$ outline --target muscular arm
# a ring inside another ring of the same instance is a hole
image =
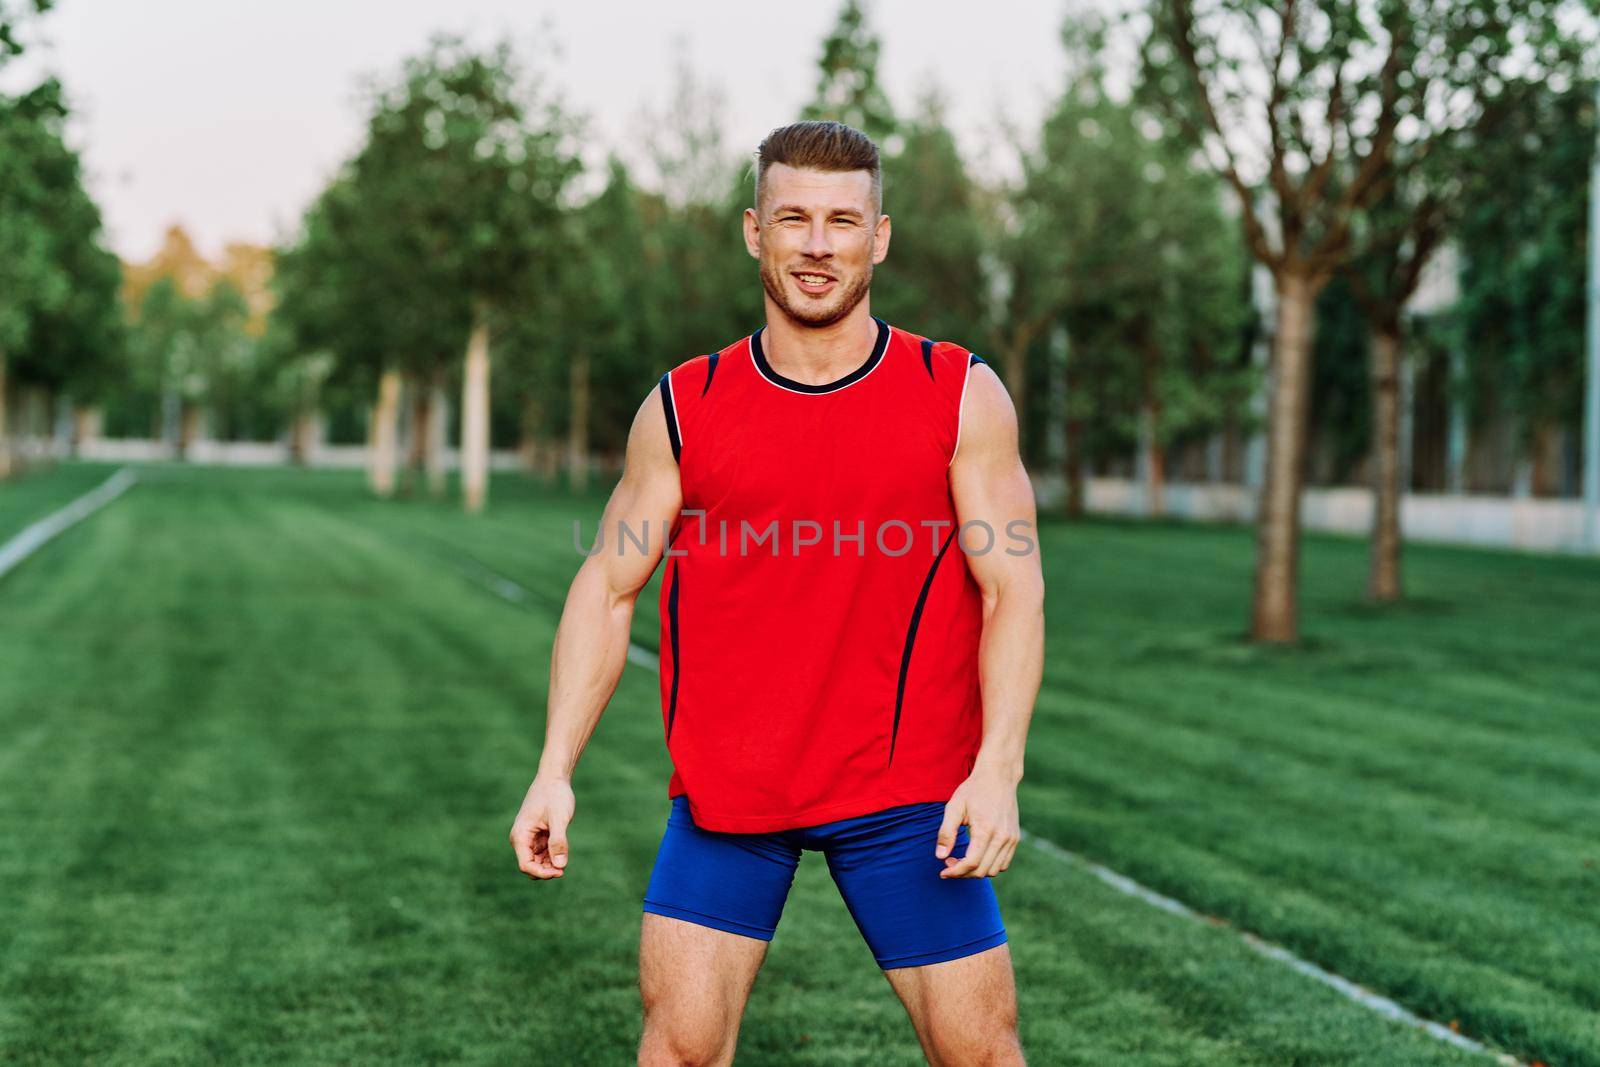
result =
[[[936,854],[946,860],[946,877],[979,877],[1005,870],[1020,838],[1015,788],[1022,775],[1027,731],[1042,675],[1044,652],[1043,583],[1033,490],[1019,453],[1016,413],[1001,381],[986,364],[971,367],[962,408],[959,443],[950,468],[950,484],[960,524],[977,523],[962,536],[967,563],[983,594],[983,621],[979,652],[979,669],[983,714],[982,743],[972,772],[950,801]],[[971,825],[966,857],[958,860],[946,856],[962,821]]]
[[[556,634],[552,656],[545,739],[537,773],[511,831],[511,839],[521,870],[537,879],[560,877],[568,861],[567,829],[575,806],[570,783],[575,766],[617,685],[626,661],[635,601],[661,559],[666,531],[681,508],[680,482],[667,431],[660,393],[653,390],[638,409],[629,433],[622,476],[604,508],[600,529],[604,547],[584,560],[570,586]],[[619,537],[622,523],[647,546]]]

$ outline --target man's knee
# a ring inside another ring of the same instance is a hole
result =
[[[1017,1031],[1015,1014],[1000,1013],[980,1025],[953,1026],[933,1023],[930,1036],[940,1063],[952,1067],[1018,1067],[1025,1063]]]
[[[674,1007],[670,1002],[651,1005],[647,1000],[643,1032],[638,1059],[639,1067],[716,1067],[731,1062],[731,1043],[728,1022],[717,1013]]]

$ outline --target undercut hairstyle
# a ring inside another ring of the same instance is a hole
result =
[[[795,123],[772,130],[758,147],[754,205],[760,211],[765,173],[772,164],[779,163],[794,167],[836,172],[864,170],[870,173],[874,206],[881,215],[882,199],[882,182],[878,147],[866,134],[841,122],[829,120],[809,120]]]

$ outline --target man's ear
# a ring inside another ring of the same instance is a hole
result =
[[[753,258],[760,259],[760,232],[758,216],[753,208],[746,208],[743,215],[743,228],[747,250]]]
[[[874,244],[872,261],[875,265],[880,264],[885,260],[889,248],[891,232],[891,221],[889,216],[885,214],[880,214],[874,233]]]

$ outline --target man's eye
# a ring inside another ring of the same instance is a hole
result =
[[[799,215],[788,215],[780,218],[780,221],[802,221]]]

